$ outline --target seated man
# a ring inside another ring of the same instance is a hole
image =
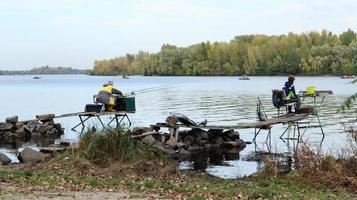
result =
[[[113,87],[113,83],[114,82],[110,81],[109,82],[103,85],[100,90],[98,94],[99,97],[101,102],[104,103],[105,107],[105,111],[113,112],[118,111],[115,109],[116,101],[117,103],[117,98],[119,98],[124,95],[123,94],[123,93],[117,89]]]
[[[298,96],[296,94],[294,84],[295,77],[293,75],[289,75],[288,80],[285,84],[283,88],[284,91],[286,96],[285,100],[286,102],[284,103],[290,103],[295,102],[295,113],[299,108],[300,104],[300,100]],[[292,111],[292,109],[290,105],[288,108],[288,112],[291,113]]]

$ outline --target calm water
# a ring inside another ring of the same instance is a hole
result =
[[[4,121],[6,117],[18,115],[21,120],[34,119],[35,115],[53,113],[57,115],[66,113],[83,111],[85,104],[91,103],[93,94],[97,93],[101,85],[111,79],[117,88],[127,93],[149,88],[164,86],[164,89],[143,93],[136,95],[136,114],[129,114],[134,126],[146,126],[164,121],[170,112],[181,112],[196,121],[208,120],[208,125],[233,125],[240,122],[251,122],[256,121],[256,110],[257,96],[261,99],[265,110],[269,117],[277,116],[277,112],[271,102],[271,89],[281,89],[287,77],[253,77],[249,80],[238,80],[238,77],[150,77],[134,76],[124,80],[119,77],[100,77],[80,75],[48,75],[36,80],[29,76],[0,76],[0,102],[1,108],[0,121]],[[335,152],[346,144],[346,136],[341,123],[356,118],[355,114],[336,114],[337,107],[342,103],[345,98],[357,91],[357,84],[350,84],[350,80],[344,80],[337,77],[297,77],[295,86],[298,91],[303,90],[308,86],[314,86],[319,90],[332,90],[334,94],[326,98],[320,112],[326,136],[321,146],[325,152]],[[232,178],[252,173],[261,167],[258,162],[249,161],[253,151],[270,151],[282,153],[290,151],[296,147],[296,141],[283,141],[279,139],[280,134],[285,130],[286,126],[278,125],[272,129],[271,149],[265,143],[266,131],[259,135],[256,144],[249,145],[240,154],[239,159],[224,162],[222,166],[209,165],[206,172],[216,176]],[[78,139],[79,134],[68,130],[78,122],[78,118],[66,118],[58,120],[66,130],[64,137],[75,143]],[[304,134],[303,141],[320,147],[322,136],[319,129],[310,129]],[[254,129],[239,130],[242,140],[251,141],[253,137]],[[190,168],[193,163],[182,163],[180,168]],[[90,124],[96,125],[97,121],[91,121]],[[10,152],[2,148],[2,152]]]

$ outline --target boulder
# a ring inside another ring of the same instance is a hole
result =
[[[175,147],[180,148],[181,148],[185,147],[185,143],[179,142],[177,142]]]
[[[36,163],[40,162],[46,158],[46,156],[45,154],[34,150],[30,148],[26,147],[23,151],[22,150],[18,156],[18,158],[20,162],[29,163]]]
[[[67,139],[61,139],[59,144],[61,145],[59,146],[70,146],[70,141]]]
[[[132,130],[131,134],[134,135],[141,135],[143,133],[153,131],[153,128],[151,127],[134,127]]]
[[[2,123],[4,122],[0,123],[0,131],[3,131],[10,130],[15,126],[11,123]]]
[[[11,117],[7,117],[6,119],[6,123],[17,123],[18,121],[18,116],[13,116]]]
[[[224,132],[225,136],[231,139],[232,140],[239,139],[240,138],[239,133],[239,132],[233,130],[229,130]]]
[[[59,147],[42,147],[40,150],[40,152],[45,153],[55,154],[56,153],[61,153],[65,151],[66,149],[67,148]]]
[[[0,154],[0,161],[2,165],[6,165],[10,163],[11,163],[11,159],[6,156],[5,154],[1,153]]]
[[[146,144],[151,145],[156,141],[152,135],[148,135],[142,138],[142,142]]]
[[[165,121],[170,125],[176,125],[178,121],[177,117],[172,116],[168,116]]]
[[[20,128],[15,131],[17,139],[18,138],[23,138],[23,139],[27,138],[27,133],[23,127]]]
[[[189,160],[191,156],[191,153],[188,151],[184,149],[180,149],[178,153],[178,156],[180,160]]]

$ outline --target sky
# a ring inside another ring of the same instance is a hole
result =
[[[349,28],[357,32],[357,3],[353,0],[226,0],[106,0],[0,0],[0,70],[21,70],[48,65],[54,67],[63,66],[84,69],[92,68],[95,60],[109,59],[131,53],[136,53],[141,50],[148,51],[152,53],[158,52],[163,44],[170,44],[183,47],[204,41],[229,41],[237,35],[248,34],[258,34],[277,35],[292,32],[299,33],[311,31],[320,31],[325,29],[338,35]]]

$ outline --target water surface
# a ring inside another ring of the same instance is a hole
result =
[[[21,120],[34,119],[35,115],[53,113],[57,115],[67,113],[83,111],[86,104],[92,103],[92,96],[97,93],[101,85],[111,79],[117,88],[127,93],[144,89],[163,86],[163,89],[142,93],[136,95],[136,113],[128,115],[135,126],[146,126],[164,121],[170,112],[177,112],[185,114],[195,121],[208,120],[208,125],[232,125],[242,122],[256,122],[256,110],[257,96],[261,99],[268,117],[273,117],[277,115],[277,111],[271,103],[271,89],[281,89],[287,77],[250,77],[250,80],[240,80],[236,77],[154,77],[132,76],[127,80],[120,77],[103,77],[80,75],[48,75],[36,80],[31,76],[0,76],[0,91],[1,95],[0,102],[1,108],[0,121],[4,121],[6,117],[18,115]],[[334,94],[327,97],[321,107],[320,114],[326,136],[321,145],[322,135],[319,129],[308,129],[303,137],[304,141],[316,146],[320,146],[324,152],[335,152],[346,144],[346,134],[343,129],[342,123],[357,118],[351,111],[345,114],[337,114],[336,110],[345,98],[357,91],[357,85],[338,77],[296,77],[296,91],[303,90],[308,86],[315,86],[317,90],[332,90]],[[207,166],[206,172],[220,177],[233,178],[253,173],[262,166],[251,158],[254,151],[292,152],[297,146],[296,141],[283,141],[278,138],[285,129],[287,125],[278,125],[273,127],[272,132],[271,144],[265,143],[266,137],[266,130],[257,137],[257,142],[247,146],[240,154],[239,159],[226,161],[222,166],[212,165]],[[80,120],[74,117],[56,120],[67,130],[63,137],[75,142],[78,140],[79,133],[69,130]],[[252,141],[254,129],[237,130],[241,133],[241,138],[246,141]],[[183,162],[181,168],[192,168],[192,163]],[[93,120],[88,123],[97,126],[97,121]],[[9,155],[9,150],[1,149]]]

